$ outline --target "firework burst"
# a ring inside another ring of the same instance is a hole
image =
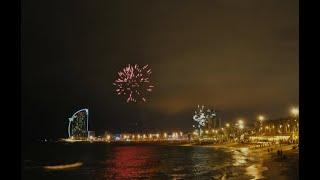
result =
[[[116,87],[116,91],[117,95],[123,95],[127,97],[127,103],[132,102],[137,102],[137,100],[141,100],[145,102],[146,100],[146,95],[152,91],[153,85],[151,85],[150,81],[151,69],[146,65],[141,68],[136,64],[133,66],[129,64],[129,65],[124,68],[120,71],[118,73],[118,78],[114,81],[113,85],[117,86]]]

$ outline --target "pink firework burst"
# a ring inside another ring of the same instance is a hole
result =
[[[129,65],[124,68],[120,71],[118,73],[118,77],[113,83],[116,87],[116,91],[117,95],[123,95],[127,97],[127,103],[132,102],[137,102],[137,100],[141,100],[145,102],[146,100],[146,95],[151,92],[153,87],[154,87],[150,82],[151,69],[146,65],[141,68],[136,64],[133,66],[129,64]]]

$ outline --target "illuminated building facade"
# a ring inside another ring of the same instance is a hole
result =
[[[284,118],[272,120],[265,121],[263,124],[263,125],[256,124],[256,135],[261,136],[283,136],[290,137],[289,140],[298,141],[299,139],[299,120],[298,118],[288,117],[289,118]]]
[[[81,109],[73,114],[71,118],[69,118],[68,132],[69,138],[78,139],[84,139],[88,138],[88,119],[89,113],[88,109]]]

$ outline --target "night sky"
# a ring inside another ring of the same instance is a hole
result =
[[[299,16],[298,0],[241,0],[181,1],[177,0],[145,1],[134,1],[112,0],[108,1],[66,0],[22,0],[22,90],[22,137],[67,137],[68,118],[79,108],[89,108],[89,129],[101,135],[106,130],[116,133],[149,130],[190,130],[193,122],[192,116],[197,105],[203,104],[220,111],[222,121],[234,121],[238,118],[243,118],[248,122],[253,122],[258,113],[264,113],[268,119],[288,116],[289,108],[299,103]],[[112,84],[117,77],[117,72],[128,64],[148,64],[153,71],[151,79],[155,87],[145,103],[126,103],[124,98],[115,94],[115,88]]]

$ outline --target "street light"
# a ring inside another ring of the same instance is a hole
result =
[[[238,125],[240,129],[243,129],[244,127],[244,123],[242,119],[238,120]]]
[[[299,116],[299,108],[295,107],[291,109],[292,116],[293,114],[295,117]]]
[[[226,123],[226,127],[229,127],[231,125],[228,123]]]
[[[244,123],[243,120],[239,119],[241,120],[238,120],[238,125],[239,123],[238,128],[239,126],[239,132],[238,132],[240,136],[240,137],[239,141],[241,139],[244,127]]]
[[[265,117],[263,115],[259,115],[258,118],[259,121],[261,122],[265,120]]]
[[[291,113],[294,117],[294,121],[296,122],[297,121],[299,121],[298,118],[299,120],[299,109],[298,107],[294,107],[291,109]],[[294,137],[296,133],[296,136],[298,136],[299,132],[299,127],[298,122],[297,123],[296,129],[293,125],[292,129],[291,127],[292,131],[292,136]],[[290,131],[290,126],[288,123],[287,127],[288,125],[288,130]]]

